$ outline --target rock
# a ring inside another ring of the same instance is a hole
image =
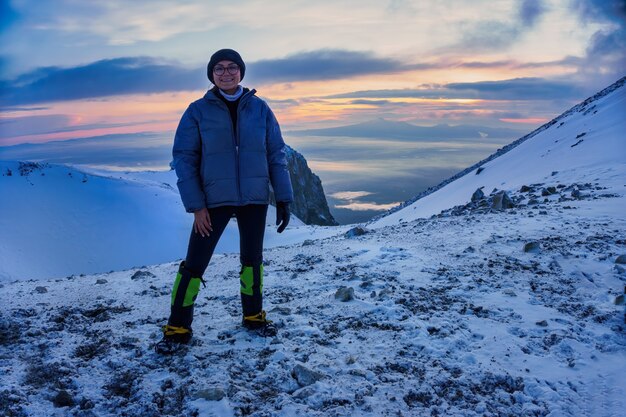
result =
[[[304,399],[309,397],[315,394],[316,390],[312,387],[306,387],[299,389],[292,394],[293,397],[299,399]]]
[[[515,207],[514,203],[505,191],[500,191],[494,195],[492,202],[491,208],[495,210],[503,210]]]
[[[543,320],[536,322],[536,325],[542,327],[547,327],[548,325],[547,321],[546,320]]]
[[[138,270],[131,276],[131,280],[143,279],[148,278],[153,278],[157,276],[155,275],[149,271],[142,270]]]
[[[314,245],[314,241],[310,239],[305,239],[307,240],[304,240],[301,246],[309,246]]]
[[[345,233],[344,235],[346,238],[350,238],[358,236],[361,236],[366,234],[369,233],[369,230],[365,228],[360,226],[356,226]]]
[[[472,203],[473,202],[484,199],[485,197],[485,195],[481,188],[478,188],[473,194],[471,198]]]
[[[539,203],[538,199],[532,198],[528,201],[527,205],[531,206],[534,205],[538,205]]]
[[[464,253],[475,253],[475,249],[471,246],[467,247],[463,252]]]
[[[522,186],[519,191],[519,192],[524,193],[532,191],[532,188],[528,186],[524,185],[522,185]]]
[[[338,289],[337,290],[335,294],[335,299],[339,300],[340,301],[345,302],[353,300],[355,298],[354,293],[354,289],[351,287],[345,287],[343,286]]]
[[[540,243],[536,241],[532,241],[525,244],[523,250],[527,253],[539,253],[541,250],[541,245]]]
[[[557,191],[555,187],[550,186],[542,189],[542,196],[547,196],[552,195],[557,193]]]
[[[484,172],[484,167],[480,167],[478,168],[477,169],[475,175],[479,175],[483,170]]]
[[[506,295],[512,297],[517,297],[517,295],[515,291],[511,289],[506,289],[502,292]]]
[[[614,302],[616,306],[617,305],[624,305],[625,303],[625,295],[623,294],[618,296],[617,296]]]
[[[618,256],[615,261],[616,264],[626,264],[626,254],[622,254]]]
[[[300,364],[297,364],[292,371],[292,376],[297,382],[301,387],[309,386],[320,380],[324,378],[324,374],[310,369]]]
[[[219,401],[223,399],[226,395],[225,391],[218,387],[209,387],[209,388],[197,391],[194,395],[194,399],[204,399],[208,401]]]
[[[70,407],[74,405],[74,400],[72,396],[65,390],[60,390],[57,394],[52,400],[54,406],[58,408],[65,407]]]
[[[35,288],[35,292],[42,294],[47,293],[48,291],[46,287],[42,286],[38,286]]]
[[[97,280],[96,283],[97,284],[105,284],[109,282],[105,279],[101,278]]]
[[[580,199],[582,194],[581,194],[580,190],[576,188],[577,189],[575,189],[571,191],[571,195],[573,198]]]

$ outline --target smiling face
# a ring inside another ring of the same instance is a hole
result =
[[[226,70],[229,66],[238,65],[232,61],[228,60],[222,60],[217,63],[213,68],[213,76],[215,85],[223,91],[229,94],[234,94],[241,80],[241,75],[238,69],[235,74],[231,74],[228,70]],[[217,75],[214,68],[223,67],[225,70],[222,75]]]

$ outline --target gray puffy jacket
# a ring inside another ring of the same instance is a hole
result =
[[[293,193],[284,151],[285,146],[277,120],[267,104],[261,99],[255,96],[256,90],[248,91],[241,97],[237,112],[237,135],[235,135],[229,111],[225,103],[209,90],[203,98],[191,103],[183,115],[176,132],[173,149],[173,163],[178,179],[177,185],[186,211],[193,212],[205,207],[209,208],[227,205],[268,204],[271,184],[275,194],[276,201],[293,202]]]

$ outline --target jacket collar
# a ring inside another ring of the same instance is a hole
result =
[[[219,94],[218,89],[216,86],[206,92],[203,98],[209,101],[221,101],[221,99],[215,94]],[[257,93],[255,89],[249,89],[244,87],[244,91],[240,99],[240,103],[244,102],[246,100]]]

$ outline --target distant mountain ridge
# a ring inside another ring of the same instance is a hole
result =
[[[335,136],[362,137],[384,139],[437,141],[453,139],[458,140],[465,140],[491,138],[513,138],[523,134],[521,130],[506,128],[497,128],[473,125],[456,125],[440,124],[433,126],[419,126],[404,122],[391,121],[381,118],[376,120],[350,125],[330,128],[298,130],[285,133],[297,136]]]

